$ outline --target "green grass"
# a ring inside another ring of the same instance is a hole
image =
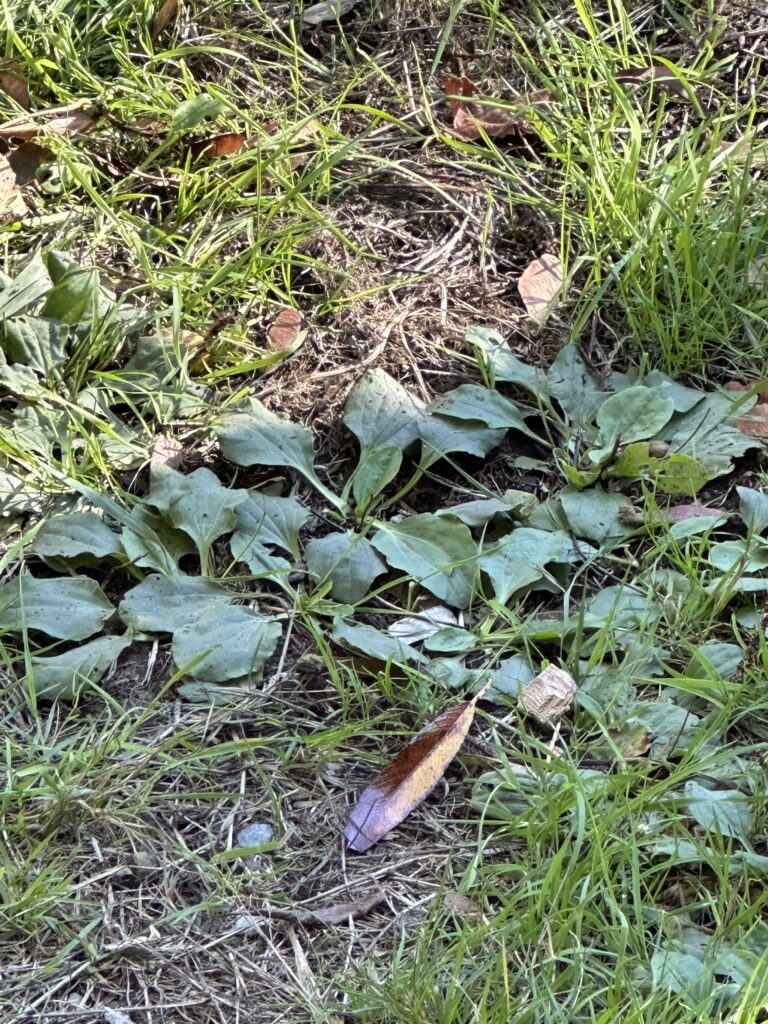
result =
[[[166,637],[140,636],[114,672],[70,701],[37,697],[31,658],[41,653],[39,637],[8,627],[0,637],[0,971],[2,1019],[19,1022],[117,1007],[138,1021],[277,1020],[371,1024],[610,1024],[759,1024],[768,1006],[766,860],[767,646],[760,593],[741,592],[744,562],[716,572],[711,545],[745,536],[738,518],[686,538],[657,521],[669,499],[650,483],[628,486],[650,525],[625,542],[580,561],[571,574],[547,573],[549,588],[501,604],[477,587],[468,616],[478,637],[474,666],[488,669],[515,654],[569,668],[580,694],[558,737],[520,714],[512,697],[481,706],[471,742],[430,799],[366,858],[345,852],[340,839],[350,799],[414,732],[462,695],[414,666],[382,665],[331,641],[338,602],[298,570],[279,588],[215,545],[202,570],[238,589],[287,628],[262,688],[211,688],[207,704],[185,701]],[[354,374],[313,378],[316,368],[357,366],[384,336],[379,362],[417,391],[484,377],[455,339],[469,322],[498,324],[537,365],[568,340],[581,343],[608,374],[612,348],[624,362],[706,385],[768,376],[768,291],[759,268],[768,255],[764,70],[759,55],[743,67],[719,44],[728,24],[713,7],[538,3],[514,12],[495,0],[459,0],[384,15],[374,7],[312,35],[256,3],[183,4],[182,22],[151,41],[156,3],[1,0],[6,56],[23,66],[35,110],[87,99],[100,119],[87,137],[49,140],[54,155],[29,194],[30,219],[0,228],[2,271],[16,279],[40,252],[59,275],[61,254],[99,273],[99,315],[77,321],[65,360],[11,383],[0,410],[0,448],[3,506],[3,586],[30,565],[38,575],[91,574],[117,603],[148,569],[124,563],[44,565],[27,547],[52,514],[93,506],[119,527],[147,496],[147,466],[158,431],[182,438],[187,472],[210,465],[228,487],[290,484],[285,467],[236,468],[211,447],[212,425],[248,393],[267,395],[272,408],[337,421]],[[483,466],[459,457],[408,471],[354,520],[300,489],[313,513],[309,537],[343,525],[373,533],[393,513],[434,510],[460,495],[488,496],[520,481],[507,453]],[[555,98],[523,138],[466,143],[451,136],[441,77],[462,70],[500,102],[546,87]],[[530,259],[545,250],[562,253],[569,286],[543,333],[525,322],[513,283]],[[746,843],[697,823],[684,787],[711,779],[738,786],[754,817]],[[401,571],[378,582],[353,613],[380,628],[417,606],[425,591]],[[388,902],[348,928],[287,923],[279,912],[343,902],[382,888]],[[701,720],[689,744],[634,752],[665,731],[636,719],[664,700]],[[341,494],[355,461],[336,428],[313,423],[324,481]],[[265,324],[283,305],[302,308],[311,334],[295,356],[270,351]],[[656,61],[672,71],[686,97],[621,84],[622,69]],[[238,829],[252,819],[273,824],[275,840],[247,866],[231,852]],[[578,465],[586,432],[551,416],[548,429],[562,466]],[[249,144],[224,161],[194,160],[189,142],[241,131]],[[618,603],[595,624],[589,601],[623,583],[642,594],[640,616]],[[177,124],[179,105],[204,95],[220,108],[191,129]],[[734,645],[743,660],[732,672],[700,655],[709,640]],[[728,475],[709,484],[705,501],[735,511]],[[445,900],[459,890],[477,905],[483,921],[452,911]],[[736,482],[766,490],[757,453]],[[553,464],[538,491],[557,495],[565,480]],[[0,313],[10,321],[40,308],[9,310],[3,278]],[[0,92],[0,123],[22,112]],[[257,919],[245,936],[233,927],[242,913]]]

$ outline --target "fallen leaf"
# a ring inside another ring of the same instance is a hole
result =
[[[363,792],[354,806],[344,834],[350,848],[358,852],[366,851],[399,823],[426,798],[438,782],[462,745],[473,719],[479,693],[473,700],[462,702],[450,708],[427,726],[402,750]]]
[[[768,279],[768,258],[764,255],[751,261],[748,266],[747,273],[747,280],[750,285],[761,288],[765,286]]]
[[[349,12],[356,4],[358,0],[323,0],[306,9],[303,13],[303,20],[306,24],[317,25],[327,21],[334,21]]]
[[[161,433],[155,436],[150,457],[150,470],[159,470],[165,467],[176,469],[181,464],[183,450],[181,442],[172,435]]]
[[[518,289],[529,317],[540,324],[544,324],[550,313],[550,305],[560,292],[563,284],[563,268],[560,260],[556,255],[545,254],[532,261],[523,272],[518,283]]]
[[[369,895],[351,901],[320,908],[293,908],[271,907],[265,909],[261,917],[254,915],[243,915],[237,919],[235,926],[238,931],[246,931],[254,929],[266,920],[273,919],[283,920],[304,925],[312,924],[335,925],[346,924],[350,918],[363,916],[386,900],[386,891],[380,890]]]
[[[28,114],[24,117],[17,118],[0,125],[0,138],[26,141],[41,135],[55,135],[63,137],[70,137],[87,132],[95,123],[95,118],[83,109],[84,101],[78,103]]]
[[[736,425],[741,432],[750,437],[763,438],[768,438],[768,403],[759,403],[752,407],[752,409],[743,417],[736,419]]]
[[[298,310],[291,308],[285,308],[280,311],[267,332],[268,339],[273,349],[280,351],[285,351],[295,344],[301,330],[302,322],[302,316]]]
[[[764,381],[757,385],[744,384],[736,381],[728,381],[723,386],[725,391],[730,392],[748,392],[753,391],[758,386],[763,387]],[[768,387],[757,392],[758,404],[768,404]]]
[[[524,116],[525,111],[533,109],[543,110],[550,107],[553,97],[548,89],[522,95],[511,107],[508,103],[502,106],[490,98],[482,98],[476,85],[464,76],[449,76],[443,79],[443,88],[446,94],[449,106],[453,113],[453,134],[466,141],[475,141],[485,135],[492,137],[500,137],[532,131],[531,126]]]
[[[53,152],[47,147],[33,141],[27,141],[10,150],[7,156],[8,161],[14,171],[17,184],[21,185],[29,183],[35,179],[41,165],[50,162],[55,158]]]
[[[402,618],[390,624],[387,631],[390,635],[398,638],[409,644],[426,639],[446,626],[453,627],[458,626],[458,620],[455,614],[448,608],[442,605],[434,605],[423,610],[419,614]]]
[[[5,155],[0,154],[0,224],[6,223],[22,219],[28,213],[28,209],[20,191],[14,171]]]
[[[575,682],[569,673],[554,666],[550,665],[521,689],[520,705],[535,718],[544,724],[554,724],[571,706],[576,690]]]
[[[152,25],[150,32],[150,38],[154,43],[160,35],[168,25],[176,16],[178,8],[178,0],[165,0],[158,12]]]
[[[27,86],[21,65],[13,59],[0,60],[0,90],[4,92],[21,107],[28,110],[30,100]]]
[[[460,892],[445,892],[443,899],[444,905],[460,920],[465,921],[471,925],[484,925],[487,921],[482,909],[476,902]]]
[[[710,517],[715,518],[719,518],[724,515],[723,511],[696,503],[690,504],[683,504],[671,507],[665,511],[665,517],[669,523],[677,523],[692,518]]]
[[[623,69],[617,72],[615,77],[617,82],[624,85],[638,85],[651,84],[655,95],[662,90],[671,93],[683,99],[689,99],[689,93],[680,78],[665,65],[654,64],[648,66]]]
[[[233,155],[241,149],[245,142],[245,135],[238,133],[226,133],[218,135],[206,140],[197,141],[190,146],[190,152],[193,159],[205,158],[211,160]]]

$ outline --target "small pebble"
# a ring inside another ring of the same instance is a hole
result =
[[[256,847],[267,843],[271,841],[274,835],[274,831],[271,825],[263,823],[251,823],[240,830],[235,837],[235,847]]]

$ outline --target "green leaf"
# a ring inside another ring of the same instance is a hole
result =
[[[27,367],[41,377],[47,377],[57,368],[62,366],[68,358],[66,348],[69,338],[69,329],[55,321],[29,316],[23,316],[0,322],[0,342],[2,346],[3,364],[0,368],[0,379],[3,379],[11,390],[17,390],[14,384],[19,383],[15,378],[6,380],[10,374],[24,373]],[[6,360],[14,366],[5,366]]]
[[[574,542],[568,534],[561,531],[547,531],[526,527],[519,527],[483,551],[479,561],[480,568],[489,576],[497,600],[504,604],[519,589],[537,582],[545,576],[545,565],[554,562],[570,562],[575,556]]]
[[[692,954],[669,950],[655,952],[651,959],[652,989],[682,994],[695,1003],[699,1003],[712,989],[714,978],[711,968],[700,959]]]
[[[281,556],[274,554],[271,549],[266,547],[256,540],[252,539],[245,533],[235,533],[230,539],[230,548],[233,558],[247,565],[252,575],[256,577],[272,579],[284,585],[288,574],[293,570],[290,562]]]
[[[419,652],[402,641],[393,638],[370,626],[352,624],[337,616],[333,622],[333,638],[335,642],[383,662],[391,660],[397,664],[406,664],[410,662],[422,663],[423,659]]]
[[[0,469],[0,517],[8,518],[20,516],[29,511],[37,511],[40,506],[40,496],[31,484],[29,476],[23,479],[15,474],[4,469]]]
[[[98,682],[118,657],[133,641],[129,632],[121,636],[102,636],[81,646],[57,655],[31,657],[28,677],[38,697],[71,700],[84,685]]]
[[[179,104],[173,114],[171,121],[171,128],[177,132],[186,132],[196,127],[204,121],[217,117],[223,109],[223,103],[207,93],[201,93],[196,96]]]
[[[256,489],[252,489],[247,492],[247,499],[236,507],[236,531],[240,541],[249,540],[256,540],[262,545],[274,545],[299,558],[298,533],[310,516],[310,511],[293,496],[285,497],[270,495]]]
[[[464,524],[428,513],[409,517],[401,522],[381,524],[372,542],[373,547],[383,555],[389,565],[402,571],[436,596],[453,607],[466,608],[469,604],[473,593],[477,550],[469,530]]]
[[[26,573],[17,577],[0,587],[0,628],[14,632],[37,630],[57,639],[68,640],[83,640],[100,630],[105,622],[114,613],[114,608],[95,581],[84,577],[38,579]]]
[[[437,657],[433,659],[426,665],[422,667],[423,671],[445,687],[477,690],[487,681],[487,672],[465,667],[462,658]]]
[[[248,411],[233,413],[223,417],[216,431],[222,452],[227,459],[239,465],[246,466],[258,465],[291,467],[304,476],[331,504],[340,509],[344,507],[344,502],[321,483],[314,470],[314,450],[311,430],[282,418],[269,411],[260,401],[251,398]]]
[[[358,508],[365,508],[396,476],[401,464],[403,452],[420,437],[419,427],[423,406],[384,370],[376,369],[367,372],[357,381],[350,392],[345,407],[343,421],[359,441],[360,449],[359,463],[352,477],[352,491]]]
[[[739,497],[739,514],[749,530],[756,534],[762,534],[768,527],[768,494],[759,490],[743,487],[736,487]]]
[[[642,386],[637,386],[626,389],[604,401],[597,412],[596,421],[601,433],[603,444],[610,449],[618,442],[625,444],[653,437],[667,424],[674,412],[674,405],[671,399],[664,399],[652,389]]]
[[[441,653],[462,652],[467,652],[475,649],[479,646],[477,637],[469,631],[459,627],[447,626],[436,631],[425,638],[424,645],[425,650]]]
[[[676,412],[688,412],[704,398],[705,392],[682,385],[675,381],[658,370],[653,370],[645,377],[644,384],[658,393],[662,398],[671,400]]]
[[[120,617],[125,623],[138,631],[154,633],[172,633],[195,620],[198,615],[212,608],[217,609],[232,602],[236,596],[209,580],[199,577],[150,575],[143,582],[126,593],[118,609]]]
[[[420,433],[422,441],[422,467],[426,468],[444,456],[457,451],[468,454],[483,457],[503,442],[506,431],[489,428],[479,423],[474,423],[436,414],[425,414],[420,425]]]
[[[597,411],[606,399],[606,395],[583,361],[575,345],[571,344],[563,347],[547,373],[552,395],[559,403],[569,419],[575,426],[583,428],[592,423]]]
[[[162,573],[172,575],[178,573],[179,560],[184,556],[194,553],[195,548],[186,534],[173,528],[159,515],[142,505],[135,505],[126,518],[129,525],[123,525],[121,536],[127,559],[138,567],[154,569]]]
[[[696,648],[695,654],[685,671],[685,675],[694,678],[708,678],[713,674],[722,679],[732,679],[743,662],[744,654],[742,648],[735,644],[716,641],[707,641]]]
[[[41,317],[60,321],[72,326],[82,320],[98,293],[99,281],[98,271],[73,268],[66,272],[48,294],[40,313]]]
[[[437,515],[454,517],[464,523],[471,528],[478,528],[484,526],[497,515],[516,515],[521,518],[525,518],[533,512],[537,504],[537,500],[534,495],[528,492],[509,489],[500,497],[472,500],[438,510]]]
[[[216,605],[203,610],[190,622],[176,629],[173,636],[172,650],[175,664],[181,669],[187,668],[189,674],[199,680],[215,683],[244,677],[259,678],[263,667],[274,652],[282,633],[281,624],[244,607]]]
[[[728,572],[738,567],[741,572],[755,572],[760,571],[768,567],[768,543],[754,536],[751,538],[720,542],[712,546],[709,555],[709,559],[712,565],[723,573]]]
[[[748,796],[736,790],[720,790],[710,789],[692,780],[686,783],[684,789],[688,813],[708,832],[712,832],[737,839],[748,844],[752,829],[753,821]]]
[[[676,452],[659,461],[655,479],[657,487],[666,494],[673,495],[695,496],[708,481],[711,477],[711,472],[704,464],[687,454]]]
[[[485,697],[491,701],[498,700],[500,696],[506,696],[519,697],[522,688],[534,678],[535,672],[528,659],[521,655],[516,654],[499,662],[491,675],[491,686]]]
[[[104,558],[124,551],[119,535],[109,528],[101,517],[92,512],[73,512],[55,516],[45,522],[37,534],[30,547],[31,551],[43,558],[54,558],[75,559],[85,555],[97,558]]]
[[[316,582],[322,583],[330,579],[332,586],[331,595],[334,600],[354,605],[367,594],[374,579],[387,571],[387,567],[366,538],[351,531],[332,533],[309,542],[305,552],[305,559],[308,571]]]
[[[428,411],[461,420],[479,421],[489,427],[504,430],[512,428],[537,441],[542,440],[526,424],[523,414],[514,403],[497,392],[474,384],[463,384],[451,391],[444,393],[427,407]]]
[[[513,355],[508,346],[500,334],[493,329],[474,327],[469,327],[465,334],[465,340],[472,345],[476,353],[481,353],[487,375],[494,381],[516,384],[525,388],[542,399],[548,398],[550,391],[549,382],[545,373],[536,367],[529,366]]]
[[[638,701],[632,710],[632,714],[626,725],[633,726],[640,723],[647,727],[652,737],[652,741],[649,754],[653,759],[664,759],[677,750],[685,750],[694,742],[696,731],[701,723],[699,717],[686,709],[670,702]]]
[[[30,259],[14,280],[0,287],[0,320],[17,316],[36,304],[51,289],[51,277],[41,257],[37,255]]]
[[[152,471],[150,479],[150,490],[147,503],[155,507],[171,525],[184,531],[196,544],[205,574],[210,548],[216,539],[234,529],[237,521],[234,509],[248,498],[248,493],[243,489],[225,488],[208,468],[199,468],[187,476],[166,466]]]
[[[560,493],[559,498],[570,527],[574,534],[594,541],[600,544],[612,538],[622,537],[632,532],[630,528],[622,525],[618,517],[619,509],[631,507],[631,502],[622,495],[604,492],[599,486],[591,489],[582,491],[566,488]]]
[[[659,436],[669,443],[675,452],[687,455],[706,466],[710,478],[732,471],[732,459],[760,445],[759,441],[744,434],[734,424],[735,418],[743,415],[748,405],[736,407],[732,393],[706,393],[700,402],[687,412],[676,414],[660,432]]]

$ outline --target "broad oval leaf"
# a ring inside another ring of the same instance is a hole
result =
[[[351,531],[334,533],[310,541],[305,552],[305,560],[309,574],[319,583],[329,580],[332,584],[331,595],[334,600],[353,605],[364,598],[376,578],[387,571],[387,567],[366,538]]]
[[[469,327],[465,334],[465,340],[478,352],[482,354],[486,371],[492,380],[519,385],[545,401],[550,395],[550,384],[545,373],[540,369],[530,366],[514,356],[505,341],[497,331],[487,328]]]
[[[195,543],[203,561],[207,556],[207,552],[218,537],[233,530],[236,524],[235,508],[246,500],[249,494],[243,489],[225,488],[208,468],[199,468],[187,476],[165,465],[156,468],[151,474],[148,504],[153,505],[171,525],[186,532]]]
[[[608,398],[600,407],[596,416],[596,421],[601,431],[604,444],[610,446],[617,442],[625,444],[653,437],[668,423],[674,412],[674,403],[671,399],[663,398],[653,389],[642,386],[628,388]]]
[[[0,587],[0,629],[18,632],[37,630],[57,639],[68,640],[83,640],[100,630],[105,622],[114,612],[114,608],[96,582],[84,577],[38,579],[26,573],[17,577]]]
[[[30,660],[30,670],[28,676],[38,697],[53,699],[72,699],[84,685],[98,682],[118,657],[132,642],[130,631],[122,636],[103,636],[61,654],[49,656],[33,656]]]
[[[274,545],[292,554],[295,558],[299,558],[298,539],[299,531],[309,518],[311,512],[293,496],[284,497],[267,494],[256,489],[250,489],[246,500],[236,508],[236,530],[242,541],[256,540],[262,545]]]
[[[428,406],[428,411],[462,420],[479,421],[492,428],[503,429],[514,429],[535,440],[541,440],[526,424],[523,414],[514,403],[494,390],[474,384],[464,384],[442,395]]]
[[[119,606],[119,617],[128,625],[141,632],[173,633],[196,619],[203,611],[228,605],[236,597],[210,580],[201,577],[150,575],[140,584],[127,592]]]
[[[400,823],[431,792],[463,744],[474,716],[476,698],[450,708],[427,726],[404,748],[363,792],[354,807],[345,830],[345,837],[350,848],[358,852],[364,852]]]
[[[505,604],[514,592],[545,577],[545,566],[550,563],[567,563],[577,557],[573,539],[564,531],[547,531],[526,527],[519,527],[482,552],[478,566],[489,576],[497,600]]]
[[[706,831],[717,833],[748,843],[752,829],[753,819],[748,796],[733,789],[722,790],[710,789],[692,780],[685,784],[685,794],[688,812]]]
[[[427,513],[409,517],[401,522],[382,524],[371,542],[391,566],[402,571],[441,600],[454,607],[465,608],[469,605],[474,589],[477,549],[469,530],[463,523]]]
[[[572,488],[566,488],[560,494],[559,498],[570,527],[575,534],[601,544],[610,539],[616,539],[631,533],[632,529],[623,525],[619,518],[619,511],[624,508],[631,508],[631,502],[623,495],[605,492],[599,486],[582,491]]]
[[[384,634],[371,626],[352,624],[337,616],[333,623],[333,637],[334,641],[374,659],[386,662],[392,660],[395,664],[419,663],[423,661],[422,655],[407,643]]]
[[[172,648],[174,661],[180,669],[187,668],[188,674],[199,680],[214,683],[243,678],[259,678],[264,665],[274,652],[282,632],[281,623],[260,615],[248,608],[233,606],[214,606],[204,610],[193,620],[174,632]]]
[[[35,537],[30,550],[44,559],[49,557],[71,559],[83,556],[92,556],[96,558],[104,558],[123,551],[123,547],[120,537],[108,527],[102,518],[93,512],[74,512],[54,516],[45,522]]]
[[[314,470],[314,451],[311,431],[301,425],[282,418],[271,412],[260,401],[251,398],[247,410],[229,414],[222,419],[216,433],[224,456],[238,465],[285,466],[292,468],[301,474],[335,507],[343,508],[344,502],[321,483]]]

